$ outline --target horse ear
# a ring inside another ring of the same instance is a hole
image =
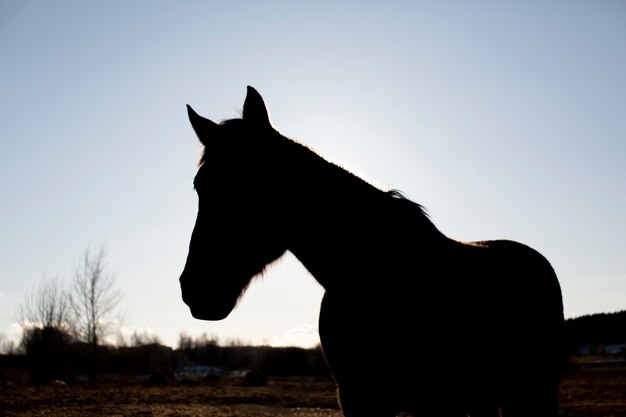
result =
[[[199,115],[193,110],[191,106],[187,105],[187,109],[189,118],[193,128],[198,138],[202,144],[206,145],[209,139],[215,135],[216,129],[219,125],[214,122]]]
[[[272,127],[271,124],[268,111],[261,95],[252,86],[247,86],[247,94],[243,108],[243,119],[253,123],[260,127]]]

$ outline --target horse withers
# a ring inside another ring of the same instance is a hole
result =
[[[188,105],[188,117],[204,149],[194,183],[200,201],[184,270],[180,278],[182,296],[195,319],[220,320],[228,316],[254,277],[262,275],[266,268],[289,250],[325,289],[319,316],[320,339],[327,363],[337,383],[340,406],[345,417],[375,416],[390,417],[402,412],[417,416],[526,417],[552,417],[558,414],[558,398],[562,361],[563,304],[559,282],[551,265],[540,253],[520,243],[506,240],[463,242],[446,237],[429,219],[422,206],[411,201],[397,190],[382,190],[325,159],[307,147],[280,134],[272,125],[263,99],[254,88],[248,87],[241,118],[216,123],[199,115]]]

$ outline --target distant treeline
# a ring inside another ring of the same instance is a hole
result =
[[[571,353],[575,353],[581,349],[585,349],[595,353],[604,353],[605,346],[626,343],[626,310],[622,310],[614,313],[601,313],[582,316],[566,320],[565,327],[567,345]]]
[[[197,376],[228,374],[235,371],[260,371],[266,375],[280,376],[311,375],[329,375],[321,348],[310,348],[231,345],[225,346],[218,345],[216,340],[181,338],[180,346],[176,349],[153,342],[120,347],[103,345],[96,348],[95,357],[91,345],[73,340],[64,332],[56,327],[55,328],[31,329],[29,334],[23,339],[19,353],[0,355],[0,381],[20,379],[22,383],[45,384],[53,380],[60,380],[70,383],[78,381],[83,376],[95,371],[97,375],[115,374],[120,375],[148,375],[159,369],[170,368],[176,373],[193,373]],[[204,375],[197,374],[204,371]]]
[[[133,346],[98,346],[95,355],[95,369],[93,346],[74,340],[64,330],[54,327],[31,329],[23,336],[19,349],[10,354],[0,355],[0,380],[15,379],[17,374],[24,382],[42,384],[56,379],[70,382],[77,381],[81,376],[94,371],[99,375],[111,374],[146,375],[163,368],[170,368],[178,373],[200,372],[218,374],[236,371],[257,370],[271,376],[314,375],[329,375],[321,348],[307,349],[296,347],[247,346],[234,343],[224,346],[204,335],[196,339],[182,334],[176,349],[161,344],[156,340],[136,340]],[[588,315],[566,320],[565,339],[569,353],[574,355],[583,351],[605,355],[607,345],[626,343],[626,310],[617,312]],[[364,335],[364,344],[368,335]]]

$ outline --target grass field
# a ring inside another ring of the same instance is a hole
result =
[[[301,377],[269,378],[267,386],[253,387],[241,387],[242,378],[228,377],[212,383],[199,383],[189,380],[179,380],[166,386],[142,386],[142,379],[138,378],[102,381],[94,384],[80,383],[75,385],[34,387],[13,385],[0,387],[0,417],[23,416],[76,417],[81,416],[169,416],[260,417],[272,416],[295,417],[340,417],[335,396],[335,387],[331,380],[320,377]],[[564,378],[561,388],[561,416],[566,417],[626,417],[626,362],[602,363],[587,361],[576,364],[571,373]]]

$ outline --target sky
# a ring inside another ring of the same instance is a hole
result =
[[[70,279],[84,251],[106,249],[105,267],[121,293],[122,335],[137,333],[156,335],[167,345],[175,347],[180,333],[255,344],[313,346],[318,342],[317,320],[323,289],[290,253],[250,287],[234,311],[220,322],[194,320],[181,298],[178,279],[184,265],[198,202],[192,184],[201,150],[187,117],[185,104],[216,121],[240,116],[247,85],[255,87],[264,98],[276,129],[380,187],[398,189],[426,208],[432,221],[446,236],[459,240],[512,239],[536,248],[552,263],[561,283],[566,318],[626,309],[626,5],[623,1],[347,1],[343,2],[231,1],[0,1],[0,335],[16,341],[19,337],[15,311],[42,280]],[[379,335],[374,322],[371,336]]]

